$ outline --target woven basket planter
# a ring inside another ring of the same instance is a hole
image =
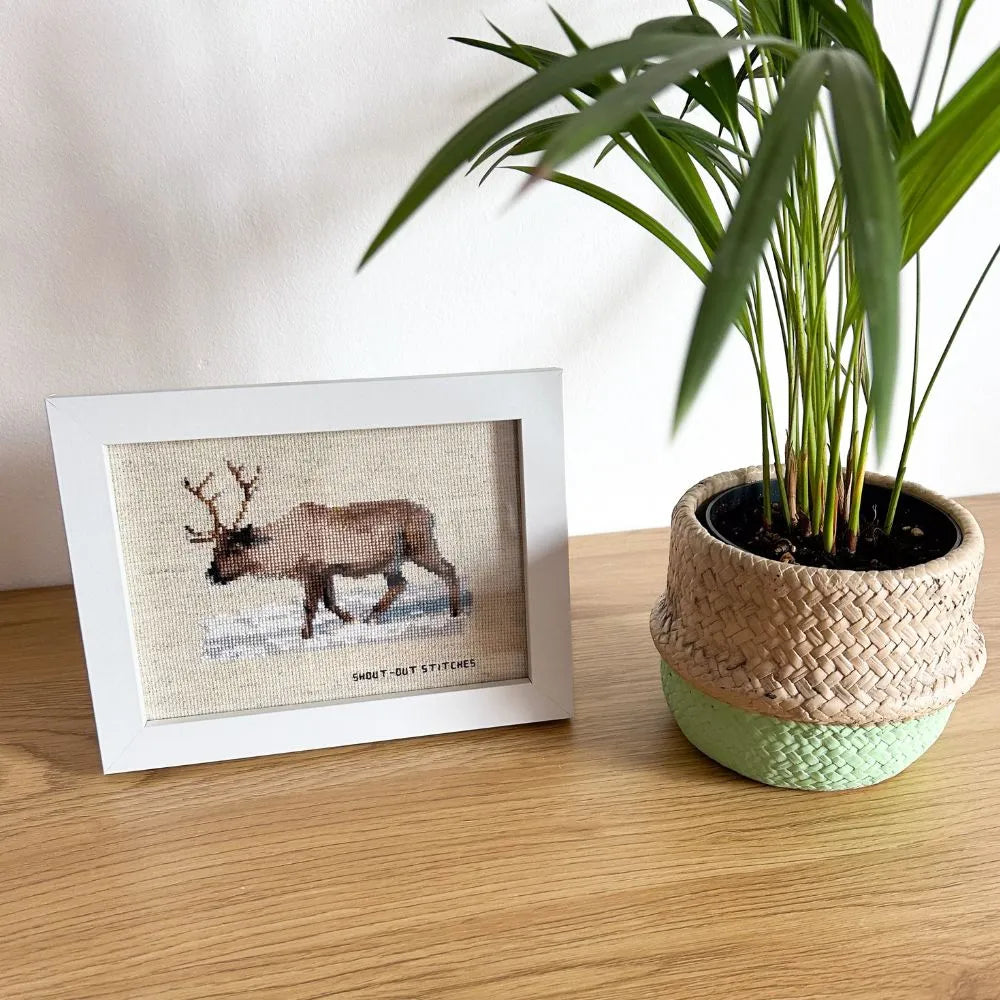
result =
[[[696,485],[681,498],[672,515],[667,588],[651,614],[651,632],[660,656],[663,687],[678,724],[691,743],[723,765],[756,780],[783,787],[834,790],[873,784],[896,774],[920,756],[940,734],[955,702],[973,686],[986,662],[985,644],[972,615],[985,544],[977,522],[960,504],[909,484],[905,492],[945,511],[961,529],[961,541],[949,554],[913,568],[890,571],[829,570],[765,559],[718,540],[704,528],[696,513],[712,497],[730,487],[760,481],[759,467],[719,474]],[[888,484],[886,477],[870,476],[869,482]]]

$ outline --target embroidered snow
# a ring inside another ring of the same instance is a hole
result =
[[[461,597],[462,614],[456,618],[448,613],[449,599],[438,584],[410,584],[407,590],[377,622],[365,623],[362,618],[371,610],[371,596],[367,588],[352,592],[338,591],[342,607],[354,616],[355,622],[346,624],[330,613],[317,617],[312,640],[302,640],[302,604],[273,605],[257,608],[235,616],[221,616],[203,620],[204,635],[203,655],[206,659],[229,660],[264,657],[286,652],[332,648],[414,639],[459,635],[465,630],[472,599],[469,590],[463,590]]]

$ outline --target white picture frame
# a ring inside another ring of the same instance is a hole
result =
[[[561,370],[536,370],[47,398],[47,407],[103,769],[113,773],[569,718],[573,699],[563,444]],[[523,552],[529,677],[525,679],[300,706],[146,721],[108,462],[108,446],[114,444],[513,420],[520,423]]]

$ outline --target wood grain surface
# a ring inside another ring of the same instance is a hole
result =
[[[109,777],[100,772],[72,594],[67,588],[0,594],[0,998],[293,998],[654,998],[770,1000],[996,1000],[1000,995],[1000,673],[992,668],[961,703],[939,742],[906,773],[874,789],[831,794],[776,791],[741,779],[700,756],[680,736],[662,700],[646,615],[665,578],[665,531],[574,539],[572,567],[577,709],[576,721]],[[990,546],[977,615],[993,649],[1000,649],[1000,496],[970,500]]]

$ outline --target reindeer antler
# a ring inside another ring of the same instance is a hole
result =
[[[184,488],[208,508],[213,522],[212,530],[208,532],[200,532],[185,524],[185,530],[189,533],[191,542],[207,542],[212,541],[220,537],[224,529],[217,505],[221,493],[216,493],[210,497],[205,494],[205,490],[214,476],[214,472],[209,472],[196,488],[187,477],[183,481]]]
[[[214,472],[209,472],[198,486],[193,486],[188,478],[183,479],[184,488],[209,509],[213,524],[211,531],[198,531],[185,524],[185,529],[189,534],[191,542],[206,542],[218,540],[224,533],[237,530],[246,515],[250,501],[254,495],[261,475],[261,467],[257,465],[253,478],[248,477],[246,467],[227,460],[226,465],[243,492],[243,499],[235,519],[230,526],[223,522],[217,504],[222,492],[217,492],[210,496],[206,495],[206,489],[214,476]]]
[[[254,476],[250,479],[246,479],[246,469],[244,465],[237,466],[231,460],[227,460],[227,467],[243,491],[244,497],[236,518],[232,525],[232,529],[236,529],[241,523],[246,514],[249,503],[256,491],[256,487],[261,475],[261,466],[256,467]]]

